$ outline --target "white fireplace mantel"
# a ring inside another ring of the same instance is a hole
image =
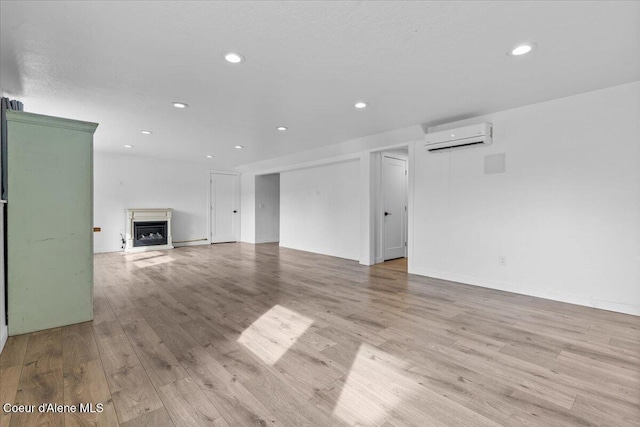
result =
[[[172,231],[171,221],[173,209],[169,208],[130,208],[126,210],[126,231],[125,252],[141,252],[168,249],[174,248],[172,241]],[[133,228],[134,223],[139,221],[143,222],[152,221],[167,221],[167,244],[163,245],[142,246],[134,247]]]

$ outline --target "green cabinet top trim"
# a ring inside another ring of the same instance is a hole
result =
[[[97,123],[80,121],[31,113],[20,111],[7,111],[7,122],[16,122],[27,123],[37,125],[68,129],[89,132],[93,135],[98,125]]]

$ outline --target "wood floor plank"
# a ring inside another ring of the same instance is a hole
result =
[[[155,410],[164,407],[155,389],[141,365],[132,367],[124,367],[115,372],[107,373],[107,380],[120,423],[124,423],[128,421]]]
[[[189,377],[164,385],[159,388],[159,393],[168,413],[176,426],[177,427],[205,426],[228,427],[229,425],[215,406],[204,394],[198,387],[195,381]]]
[[[63,368],[76,366],[81,363],[88,362],[94,360],[98,360],[100,357],[94,336],[91,322],[83,323],[62,327],[63,351]]]
[[[555,380],[560,375],[550,370],[539,367],[530,363],[526,363],[501,353],[468,344],[455,344],[449,347],[452,351],[448,354],[454,360],[461,361],[475,359],[477,364],[477,369],[481,370],[496,360],[501,369],[495,371],[495,376],[505,383],[526,391],[559,406],[570,409],[575,401],[576,391]]]
[[[112,283],[108,288],[108,290],[105,295],[114,313],[122,325],[141,319],[142,317],[134,303],[130,300],[121,283]]]
[[[153,308],[141,308],[140,311],[147,322],[153,329],[157,335],[161,338],[163,342],[176,357],[180,357],[182,352],[198,344],[179,324],[171,314],[166,311]]]
[[[163,408],[159,408],[139,416],[121,424],[122,427],[174,427],[174,425],[166,410]]]
[[[124,333],[119,333],[115,335],[97,340],[97,346],[98,346],[105,372],[108,374],[119,370],[123,368],[139,366],[140,362],[128,339]]]
[[[105,295],[104,294],[104,290],[99,288],[95,288],[93,304],[94,310],[93,326],[99,324],[105,321],[113,321],[117,319]]]
[[[30,334],[28,340],[24,358],[24,362],[15,399],[15,404],[30,405],[36,405],[36,413],[13,413],[10,422],[10,426],[32,426],[41,425],[64,426],[64,413],[38,412],[37,407],[43,403],[63,403],[63,368],[62,345],[62,334],[61,327]]]
[[[62,332],[61,328],[56,328],[30,334],[24,358],[24,366],[36,365],[38,372],[60,371],[63,366],[63,358],[62,350],[63,346],[62,337]]]
[[[617,348],[625,349],[630,351],[637,356],[640,357],[640,343],[634,341],[626,340],[618,338],[610,338],[610,345]]]
[[[324,426],[343,425],[337,420],[333,420],[329,414],[327,414],[307,400],[284,382],[280,378],[269,371],[265,370],[260,375],[245,383],[246,388],[272,412],[284,425],[297,426]]]
[[[23,335],[13,336],[9,337],[1,354],[0,355],[0,369],[23,365],[25,353],[29,337],[28,333]]]
[[[78,412],[65,414],[65,426],[119,426],[118,420],[106,379],[100,360],[92,360],[65,367],[64,372],[64,405],[73,405],[78,408]],[[81,411],[82,407],[86,408],[88,403],[92,405],[88,411]],[[102,407],[98,408],[99,403]]]
[[[18,366],[13,366],[4,368],[0,368],[0,404],[4,405],[6,403],[12,404],[16,402],[16,395],[22,369],[22,365]],[[4,410],[0,410],[0,427],[4,427],[9,426],[11,416],[11,412],[5,412]]]
[[[202,347],[193,347],[181,361],[199,387],[207,397],[216,407],[230,425],[250,425],[263,426],[276,424],[276,418],[231,374],[207,352]]]
[[[631,426],[636,425],[640,425],[640,405],[629,405],[621,404],[609,401],[605,402],[597,398],[579,394],[576,398],[576,401],[572,409],[574,413],[584,414],[587,419],[592,420],[595,424],[602,425]]]
[[[38,411],[38,406],[44,403],[59,403],[63,402],[63,387],[62,368],[43,372],[38,367],[37,363],[32,363],[23,367],[14,404],[21,405],[32,405],[36,408],[34,413],[13,413],[10,422],[10,426],[14,427],[31,426],[64,426],[64,414],[47,412],[43,413]]]
[[[156,388],[179,379],[186,377],[187,373],[160,338],[148,324],[144,319],[126,324],[123,328],[125,333],[133,345],[134,350],[151,381]]]
[[[248,349],[241,344],[235,341],[225,340],[219,340],[203,347],[234,376],[241,380],[241,382],[248,381],[260,375],[266,368],[259,358]]]

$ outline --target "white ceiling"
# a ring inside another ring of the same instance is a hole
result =
[[[95,136],[95,150],[209,163],[213,167],[227,167],[263,160],[415,124],[434,124],[520,106],[634,81],[640,79],[640,2],[470,2],[132,2],[69,2],[1,1],[0,84],[4,93],[23,101],[28,111],[101,123]],[[535,41],[539,48],[525,57],[507,57],[506,52],[521,41]],[[226,51],[239,51],[247,60],[235,66],[222,60]],[[352,108],[355,100],[369,101],[370,107],[362,112]],[[191,108],[177,111],[170,102],[185,101]],[[276,132],[277,125],[289,126],[289,132]],[[142,128],[155,132],[150,136],[139,134]],[[243,150],[233,149],[235,144],[245,145]],[[123,144],[136,146],[127,151]]]

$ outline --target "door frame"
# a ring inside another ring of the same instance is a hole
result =
[[[360,222],[360,242],[361,250],[359,264],[369,266],[382,262],[378,256],[379,240],[378,216],[379,208],[381,153],[402,148],[408,149],[408,189],[407,200],[408,204],[407,235],[407,246],[408,268],[410,273],[413,268],[412,254],[414,253],[412,236],[414,228],[413,206],[414,202],[414,167],[416,146],[421,146],[422,140],[406,140],[406,141],[360,152],[358,156],[360,160],[360,189],[361,199]]]
[[[384,167],[384,157],[400,160],[405,162],[405,176],[404,181],[405,201],[404,220],[402,224],[402,231],[405,239],[404,258],[408,258],[408,214],[409,182],[408,178],[409,162],[409,155],[407,150],[407,158],[398,158],[401,156],[394,156],[394,153],[387,151],[380,151],[380,165],[379,174],[380,178],[378,187],[379,201],[377,208],[377,231],[380,243],[379,247],[380,255],[375,259],[376,263],[386,262],[386,224],[384,215],[385,209],[385,201],[384,182],[385,178]]]
[[[212,209],[213,209],[211,196],[212,192],[212,179],[211,175],[215,174],[224,175],[233,175],[237,177],[238,183],[236,195],[238,215],[235,227],[236,242],[240,242],[241,233],[241,203],[240,174],[239,172],[223,170],[210,170],[206,172],[208,181],[207,190],[207,244],[213,244],[212,239],[212,229],[211,225],[212,217]]]

